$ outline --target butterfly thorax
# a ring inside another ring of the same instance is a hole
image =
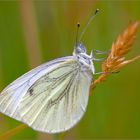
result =
[[[73,57],[74,55],[77,60],[78,62],[79,60],[80,64],[85,66],[89,68],[94,75],[95,72],[94,66],[93,63],[92,59],[93,61],[92,51],[90,55],[89,56],[86,52],[86,49],[84,45],[81,43],[77,43],[77,44],[74,50],[73,55]]]

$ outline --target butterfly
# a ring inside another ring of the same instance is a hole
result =
[[[95,73],[95,69],[94,67],[93,60],[95,59],[92,53],[89,56],[86,52],[86,48],[82,42],[78,42],[75,47],[72,56],[68,56],[56,59],[41,65],[25,74],[17,79],[5,88],[0,94],[0,112],[1,112],[13,118],[26,124],[35,130],[44,132],[49,133],[57,133],[62,132],[68,130],[78,123],[86,111],[86,106],[87,108],[90,86],[91,82]]]

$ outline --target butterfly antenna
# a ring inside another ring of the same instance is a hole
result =
[[[79,41],[80,42],[82,38],[88,27],[91,22],[95,17],[97,14],[99,10],[100,9],[96,9],[96,10],[92,15],[87,22],[87,23],[84,28],[80,36]]]
[[[77,25],[77,29],[76,38],[76,47],[78,43],[78,39],[79,31],[80,23],[78,21]]]

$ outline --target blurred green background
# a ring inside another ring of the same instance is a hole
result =
[[[20,0],[16,1],[0,1],[0,88],[1,90],[12,81],[32,68],[41,64],[42,63],[59,57],[71,55],[73,50],[76,36],[76,26],[77,22],[81,23],[80,33],[91,14],[97,7],[101,10],[98,15],[94,20],[89,27],[83,38],[83,41],[87,47],[88,53],[93,49],[104,50],[109,50],[113,41],[115,41],[117,37],[127,26],[130,21],[140,20],[140,1],[129,1],[93,0],[55,0],[33,1]],[[90,97],[88,107],[83,119],[73,128],[64,134],[64,139],[111,139],[115,138],[120,139],[140,139],[140,60],[131,64],[123,68],[119,74],[115,74],[109,77],[106,82],[98,86]],[[26,139],[31,140],[46,140],[57,139],[59,136],[45,134],[34,131],[30,128],[26,128],[10,139],[13,140],[22,140]],[[4,115],[0,114],[0,134],[1,134],[21,124],[18,122]],[[140,53],[140,31],[139,31],[132,50],[127,57],[130,58]],[[95,63],[96,71],[101,71],[101,63]]]

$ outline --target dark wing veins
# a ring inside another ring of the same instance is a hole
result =
[[[78,71],[74,71],[71,77],[71,78],[63,92],[62,92],[60,96],[53,100],[50,99],[49,103],[47,107],[47,109],[51,108],[52,106],[58,103],[61,99],[69,94],[70,88],[73,83],[73,82],[75,78],[75,76],[76,76]]]
[[[40,94],[46,92],[44,91],[50,90],[50,91],[56,87],[58,85],[65,80],[67,76],[73,72],[73,69],[72,71],[65,73],[62,75],[58,77],[54,78],[50,78],[46,75],[44,76],[46,80],[42,79],[43,80],[39,80],[39,82],[35,82],[29,89],[30,90],[28,90],[30,95],[32,96],[34,93],[32,92],[36,92],[35,91],[34,87],[38,86],[43,83],[46,82],[50,82],[50,85],[49,85],[44,89],[40,92]],[[34,97],[37,96],[35,97],[39,96],[39,94],[35,94],[37,95],[34,95]],[[75,68],[74,72],[76,70]],[[43,82],[40,82],[41,81]]]

